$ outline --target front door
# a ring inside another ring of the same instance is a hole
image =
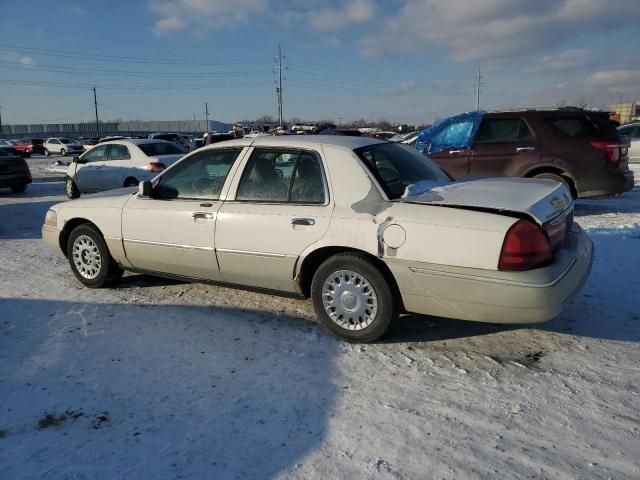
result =
[[[517,175],[523,165],[532,165],[540,161],[541,149],[538,141],[525,121],[521,118],[497,118],[485,117],[482,121],[475,139],[470,160],[470,176],[506,176]]]
[[[243,169],[242,175],[231,184],[230,198],[219,209],[216,227],[216,249],[223,279],[228,282],[286,291],[295,291],[294,272],[296,262],[303,251],[310,245],[320,240],[328,229],[332,208],[321,155],[314,151],[286,148],[266,148],[260,147],[253,150]]]
[[[219,279],[219,269],[215,253],[214,234],[217,213],[222,203],[219,197],[229,171],[243,148],[227,148],[198,152],[178,163],[160,176],[153,188],[151,197],[145,198],[134,196],[124,206],[122,217],[122,234],[127,258],[137,269],[166,273],[188,277],[215,280]]]
[[[107,164],[109,144],[96,146],[81,157],[81,161],[76,164],[75,182],[81,192],[94,192],[104,190],[104,170]]]

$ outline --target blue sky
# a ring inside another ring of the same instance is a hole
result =
[[[489,109],[528,106],[554,106],[560,102],[602,107],[619,100],[640,100],[640,9],[637,0],[370,0],[326,0],[320,3],[303,0],[194,0],[14,2],[3,0],[0,41],[0,100],[4,123],[89,120],[93,117],[91,85],[97,85],[101,119],[178,119],[203,118],[204,102],[209,101],[210,118],[229,122],[276,113],[274,62],[278,44],[282,44],[285,57],[284,112],[286,118],[349,120],[361,118],[411,123],[430,122],[439,117],[471,109],[475,106],[474,75],[479,66],[484,74],[480,107]]]

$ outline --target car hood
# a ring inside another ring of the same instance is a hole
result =
[[[78,199],[63,202],[54,206],[54,209],[79,208],[122,208],[128,199],[137,191],[137,187],[128,187],[105,191],[93,194],[87,194]]]
[[[572,198],[567,186],[552,180],[540,180],[517,178],[490,178],[486,179],[464,180],[441,186],[436,186],[420,193],[400,198],[402,202],[474,209],[489,210],[500,212],[510,212],[528,215],[541,225],[559,215],[573,205]]]

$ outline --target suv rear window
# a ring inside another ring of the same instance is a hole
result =
[[[499,142],[515,142],[530,139],[531,133],[526,123],[521,118],[485,118],[480,125],[475,141],[480,143]]]
[[[586,116],[563,117],[547,119],[549,124],[556,133],[565,138],[584,138],[601,137],[602,133],[598,125],[585,115]]]

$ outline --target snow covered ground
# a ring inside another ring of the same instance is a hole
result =
[[[0,189],[0,479],[222,479],[313,478],[416,479],[557,478],[640,479],[640,236],[640,188],[614,199],[578,202],[576,218],[596,242],[596,258],[591,278],[575,302],[555,321],[531,327],[508,327],[412,316],[398,320],[384,342],[365,346],[342,343],[316,326],[309,302],[196,284],[189,284],[128,274],[117,289],[94,291],[79,286],[63,257],[46,249],[40,240],[40,224],[48,206],[63,199],[63,183],[37,181],[19,196]]]

